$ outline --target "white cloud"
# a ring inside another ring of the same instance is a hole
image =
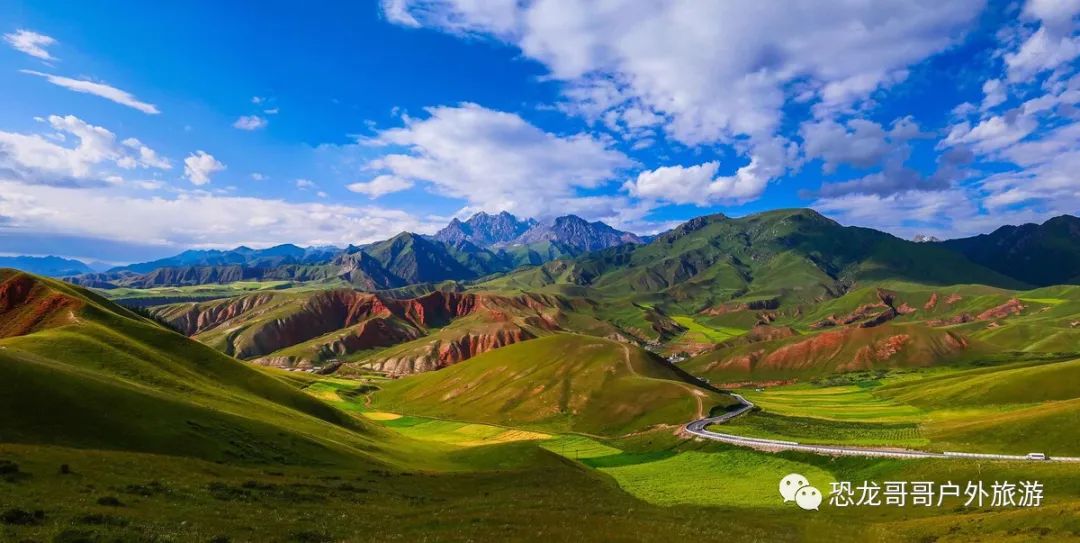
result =
[[[72,115],[64,116],[52,115],[43,120],[56,132],[49,134],[24,134],[0,131],[0,173],[6,177],[20,179],[25,183],[38,184],[82,186],[113,182],[107,165],[129,170],[137,168],[170,169],[171,163],[134,137],[118,142],[115,134],[102,127],[92,125]],[[70,136],[78,143],[72,147],[66,145]]]
[[[120,89],[101,83],[86,80],[76,79],[29,70],[21,70],[22,73],[33,75],[45,78],[48,82],[75,92],[95,95],[125,106],[133,108],[147,114],[159,114],[160,112],[155,105],[140,101],[131,94]]]
[[[190,182],[198,186],[208,184],[211,180],[211,176],[215,173],[226,169],[226,166],[211,155],[201,150],[191,154],[184,160],[185,167],[184,174]]]
[[[1011,82],[1023,82],[1046,70],[1053,69],[1080,56],[1080,38],[1067,35],[1056,35],[1045,26],[1040,28],[1024,42],[1018,51],[1006,55],[1005,60],[1008,66],[1008,77]]]
[[[777,163],[775,157],[752,156],[750,163],[740,168],[731,176],[717,175],[721,163],[714,161],[688,167],[680,166],[668,166],[642,172],[632,181],[627,182],[624,187],[631,195],[639,198],[679,204],[692,204],[703,206],[720,203],[742,203],[755,199],[761,195],[770,180],[784,168],[783,161]]]
[[[1007,98],[1007,87],[1000,79],[990,79],[985,82],[982,88],[984,95],[981,107],[984,111],[995,107],[1005,102]]]
[[[314,188],[317,186],[313,181],[306,179],[296,179],[295,184],[296,188],[303,190]]]
[[[248,116],[241,116],[234,122],[233,127],[238,129],[250,131],[257,130],[266,127],[268,123],[267,119],[254,115],[250,115]]]
[[[990,153],[1004,148],[1023,139],[1033,132],[1038,128],[1038,121],[1034,117],[1024,114],[1018,110],[1013,110],[1002,115],[994,115],[972,126],[966,121],[953,126],[942,145],[970,144],[979,153]]]
[[[137,166],[146,167],[151,167],[161,169],[171,169],[171,163],[165,158],[160,156],[152,149],[148,147],[136,138],[128,138],[120,142],[126,147],[137,153],[137,156],[131,156],[123,157],[117,164],[126,169],[130,169]]]
[[[1004,55],[1009,82],[1021,83],[1044,71],[1057,68],[1080,56],[1080,38],[1074,35],[1076,28],[1076,18],[1080,11],[1080,0],[1028,0],[1025,5],[1022,14],[1025,19],[1039,23],[1038,28],[1026,38],[1016,51],[1009,52]]]
[[[266,101],[266,98],[258,96],[253,96],[251,99],[251,103],[256,105],[260,105]]]
[[[867,168],[879,164],[892,149],[885,130],[877,123],[861,119],[852,119],[845,126],[831,120],[804,123],[801,129],[806,156],[812,158],[822,158],[824,162],[823,171],[830,173],[842,164],[849,164],[861,168]]]
[[[276,115],[278,114],[280,110],[277,106],[273,108],[269,108],[264,110],[264,113],[268,115]]]
[[[439,194],[466,200],[471,207],[491,211],[505,210],[525,216],[546,216],[563,214],[566,202],[578,196],[578,190],[600,187],[616,177],[617,172],[634,164],[628,157],[610,147],[609,143],[587,134],[557,135],[543,131],[515,114],[490,110],[474,104],[463,104],[458,107],[436,107],[427,109],[428,116],[423,119],[404,117],[404,126],[379,132],[368,144],[393,148],[390,153],[368,163],[366,167],[403,180],[429,182]]]
[[[12,33],[4,34],[4,39],[9,45],[15,49],[31,56],[43,60],[50,61],[57,60],[48,52],[47,47],[56,44],[56,40],[49,36],[23,29],[19,29]]]
[[[157,180],[141,180],[137,181],[133,181],[132,184],[137,187],[144,190],[158,190],[164,188],[165,184],[161,181]]]
[[[419,22],[408,12],[408,0],[381,0],[382,12],[387,19],[393,23],[408,27],[416,28],[421,26]]]
[[[738,135],[772,136],[778,127],[788,85],[801,81],[818,101],[834,109],[864,98],[881,86],[902,78],[907,67],[949,46],[973,21],[983,5],[983,0],[966,0],[942,3],[934,0],[899,0],[831,3],[814,0],[785,0],[741,2],[685,0],[667,2],[546,0],[492,3],[469,0],[386,0],[382,6],[388,20],[409,26],[423,25],[458,34],[483,34],[517,45],[525,55],[546,65],[554,77],[571,83],[571,100],[595,111],[638,111],[647,122],[661,124],[672,137],[689,144],[727,141]]]
[[[547,68],[551,77],[564,83],[562,110],[607,127],[636,148],[652,145],[659,133],[688,146],[730,145],[748,165],[731,177],[711,179],[712,193],[700,194],[697,201],[708,201],[725,193],[731,201],[746,201],[760,195],[768,183],[791,172],[786,168],[799,163],[787,156],[790,145],[772,143],[784,126],[784,106],[792,100],[807,104],[818,119],[829,119],[868,104],[872,93],[906,78],[909,67],[951,46],[972,26],[985,0],[883,0],[875,2],[821,2],[817,0],[769,0],[749,2],[714,0],[676,0],[665,2],[565,0],[537,0],[526,2],[480,2],[473,0],[383,0],[382,7],[387,20],[409,27],[425,26],[458,35],[493,38],[511,44]],[[869,148],[833,149],[833,159],[876,160],[888,150]],[[860,135],[860,144],[873,145]]]
[[[990,232],[1004,224],[1038,223],[1067,212],[1063,207],[999,209],[989,213],[979,205],[979,196],[969,191],[957,188],[943,191],[911,191],[887,195],[869,194],[851,194],[840,197],[822,199],[815,202],[810,206],[844,224],[855,224],[884,230],[906,239],[910,239],[917,234],[932,235],[943,239],[968,236]]]
[[[250,176],[252,180],[257,181],[263,181],[269,178],[265,175],[261,173],[257,172],[253,172]]]
[[[364,194],[373,199],[378,198],[384,195],[409,189],[415,184],[412,181],[391,175],[380,175],[367,182],[358,182],[347,185],[347,189],[353,192]]]
[[[631,195],[641,198],[664,200],[678,204],[691,204],[706,205],[710,200],[710,188],[720,183],[713,184],[720,165],[719,162],[713,161],[693,166],[667,166],[641,172],[634,181],[627,182],[625,187]]]
[[[442,225],[408,212],[371,206],[356,207],[318,203],[292,203],[274,199],[213,195],[201,192],[170,198],[156,196],[136,197],[116,193],[116,189],[68,189],[55,187],[31,186],[0,180],[0,215],[9,218],[8,226],[26,232],[76,235],[117,241],[178,247],[231,248],[239,244],[251,246],[268,246],[285,242],[309,245],[364,243],[383,239],[405,230],[431,234]]]
[[[764,192],[770,180],[778,177],[789,168],[797,165],[797,149],[793,143],[778,137],[756,146],[750,152],[751,158],[749,163],[739,168],[730,176],[718,176],[720,163],[715,161],[691,166],[664,166],[638,174],[636,179],[627,182],[622,188],[637,198],[679,204],[694,204],[702,206],[720,203],[738,204],[754,200]]]

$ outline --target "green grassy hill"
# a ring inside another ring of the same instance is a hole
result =
[[[976,264],[942,247],[910,242],[867,228],[845,227],[808,209],[772,211],[735,219],[720,215],[698,217],[660,236],[647,245],[617,247],[568,261],[555,261],[536,268],[528,268],[491,281],[494,287],[534,289],[557,284],[587,285],[609,296],[660,296],[670,306],[693,312],[728,301],[768,301],[774,304],[806,302],[839,296],[853,285],[897,281],[936,285],[976,283],[1012,288],[1023,287],[1023,283]]]
[[[75,286],[4,269],[0,274],[0,406],[0,442],[153,452],[220,460],[304,463],[355,462],[378,450],[378,430],[300,392],[287,383],[171,331]]]
[[[944,241],[941,245],[966,256],[972,261],[1034,285],[1080,284],[1080,218],[1069,215],[1062,215],[1048,220],[1041,225],[1027,224],[1016,226],[1003,226],[991,233],[967,238]]]
[[[384,409],[459,420],[525,426],[557,431],[571,431],[617,435],[658,424],[683,424],[715,406],[734,403],[729,397],[702,389],[687,382],[679,371],[647,352],[632,346],[603,339],[576,335],[558,334],[501,348],[439,371],[421,374],[386,383],[373,397],[375,405]]]
[[[1074,430],[1080,422],[1080,392],[1074,386],[1080,376],[1080,360],[1043,356],[1031,360],[942,367],[923,370],[870,371],[790,385],[740,391],[761,410],[724,425],[725,430],[740,435],[786,439],[809,443],[841,443],[863,445],[915,447],[931,450],[1021,454],[1034,451],[1067,456],[1080,455],[1080,434]]]

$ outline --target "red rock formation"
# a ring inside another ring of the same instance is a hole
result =
[[[707,308],[698,313],[708,316],[716,316],[734,312],[749,310],[774,310],[780,307],[779,299],[770,299],[756,300],[748,302],[744,302],[723,304]]]
[[[755,325],[748,333],[743,336],[746,342],[752,343],[770,341],[794,336],[798,334],[793,328],[786,326],[781,326]]]
[[[403,319],[421,327],[428,327],[445,325],[453,319],[470,314],[476,308],[477,296],[471,293],[465,294],[459,293],[436,291],[419,298],[397,302],[399,314]]]
[[[933,292],[930,297],[928,301],[924,304],[923,308],[928,311],[929,311],[935,308],[938,300],[938,296],[937,292]]]
[[[206,304],[192,304],[189,310],[178,316],[173,317],[169,321],[174,328],[189,336],[221,326],[226,325],[232,319],[249,312],[273,299],[272,294],[258,294],[232,299],[228,303]]]
[[[51,289],[32,277],[18,272],[0,284],[0,338],[25,335],[44,328],[71,323],[75,312],[84,305],[81,301]]]
[[[435,339],[421,348],[402,354],[364,363],[370,368],[395,376],[434,370],[460,362],[489,351],[536,337],[523,329],[510,325],[485,333],[469,333],[453,339]]]
[[[910,335],[904,334],[889,337],[875,342],[871,345],[865,346],[858,350],[853,361],[853,369],[860,369],[872,367],[874,362],[880,362],[888,360],[901,351],[904,346],[911,341]]]
[[[1019,315],[1025,307],[1017,298],[1012,298],[1005,303],[980,313],[976,318],[979,320],[986,320],[1004,318],[1013,315]]]

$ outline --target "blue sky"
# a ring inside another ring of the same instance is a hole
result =
[[[301,5],[291,2],[80,3],[0,0],[0,253],[53,254],[117,262],[163,256],[193,247],[348,244],[378,240],[403,230],[432,232],[453,217],[504,210],[541,219],[572,213],[642,233],[655,232],[697,215],[716,212],[739,215],[781,207],[813,207],[844,223],[877,227],[905,237],[920,234],[953,237],[987,232],[1003,224],[1033,222],[1080,209],[1080,165],[1078,0],[987,3],[979,0],[846,2],[779,0],[750,3],[687,0],[652,4],[628,0],[483,2],[460,0],[395,0]]]

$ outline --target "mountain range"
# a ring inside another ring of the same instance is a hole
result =
[[[752,268],[773,269],[761,263],[783,253],[813,286],[786,285],[782,289],[830,292],[844,289],[855,262],[841,255],[867,255],[871,245],[876,252],[878,271],[909,269],[914,278],[933,276],[936,272],[919,273],[916,269],[964,258],[937,280],[1036,286],[1080,282],[1080,219],[1065,214],[1038,225],[1004,226],[990,234],[945,241],[924,237],[909,242],[869,229],[844,228],[808,209],[794,214],[782,210],[735,219],[717,215],[695,218],[662,235],[645,238],[571,215],[543,222],[518,218],[506,212],[497,214],[477,213],[464,222],[457,219],[431,237],[405,232],[384,241],[341,249],[330,247],[299,247],[288,243],[264,249],[189,250],[172,257],[95,272],[81,262],[53,257],[4,257],[0,264],[44,275],[63,277],[76,284],[98,288],[175,286],[230,283],[244,280],[315,281],[334,282],[367,290],[379,290],[446,281],[472,281],[526,267],[512,280],[532,285],[548,282],[617,284],[619,289],[671,287],[682,278],[698,277],[686,289],[710,288],[732,294],[755,286],[768,297],[778,293],[762,291],[762,282]],[[674,241],[692,231],[715,223],[757,225],[779,214],[802,219],[800,230],[761,245],[762,236],[758,231],[716,231],[717,237],[680,253]],[[650,261],[644,269],[637,267],[630,282],[598,277],[615,272],[624,259]],[[704,278],[720,273],[710,286],[703,285]],[[855,275],[872,276],[875,272],[866,268]],[[707,267],[710,273],[697,277]]]
[[[796,329],[776,323],[792,322],[805,332],[864,327],[873,331],[829,335],[845,348],[802,356],[807,362],[820,356],[823,369],[869,345],[905,335],[912,351],[885,358],[918,362],[960,356],[978,349],[967,340],[953,337],[941,326],[984,322],[1013,311],[1007,292],[1031,288],[1030,284],[973,261],[939,243],[918,243],[866,228],[843,226],[812,210],[793,208],[734,218],[719,214],[695,218],[645,244],[627,244],[501,273],[491,251],[459,238],[454,245],[407,233],[370,246],[349,248],[334,260],[354,288],[262,292],[195,302],[183,299],[151,309],[156,316],[180,330],[231,355],[273,366],[310,369],[344,361],[397,376],[438,369],[508,345],[567,331],[640,345],[668,345],[673,352],[699,353],[716,342],[697,320],[719,329],[756,331],[744,337],[756,339],[740,348],[754,352],[753,342],[766,341],[779,345],[806,340]],[[1047,347],[1060,345],[1079,333],[1065,319],[1057,339],[1045,341]],[[729,358],[710,360],[713,374],[747,353],[735,349]],[[399,289],[393,292],[359,293],[355,287],[377,292],[379,284]],[[897,327],[895,322],[919,321],[919,327]],[[451,282],[460,276],[474,278],[466,284]],[[429,288],[397,288],[426,282]],[[955,285],[981,285],[964,291]],[[955,304],[968,296],[974,301]]]
[[[30,256],[0,256],[0,268],[13,268],[40,275],[55,277],[71,276],[95,272],[90,266],[78,260],[64,258],[53,256],[38,257]]]
[[[991,233],[968,238],[950,240],[941,242],[942,246],[963,254],[972,261],[1020,280],[1034,285],[1071,284],[1080,283],[1080,218],[1069,215],[1062,215],[1048,220],[1041,225],[1027,224],[1016,226],[1003,226]]]
[[[524,265],[536,265],[626,243],[643,243],[637,235],[615,229],[601,222],[592,222],[570,215],[542,223],[532,219],[521,220],[506,212],[495,215],[478,213],[463,222],[456,219],[432,237],[404,232],[387,240],[342,250],[331,247],[303,248],[289,244],[263,249],[241,247],[231,250],[190,250],[169,258],[114,268],[102,273],[81,273],[67,279],[72,283],[96,288],[181,286],[254,280],[313,281],[335,281],[368,290],[390,289],[421,283],[436,283],[449,280],[471,280],[495,273],[503,273]]]

